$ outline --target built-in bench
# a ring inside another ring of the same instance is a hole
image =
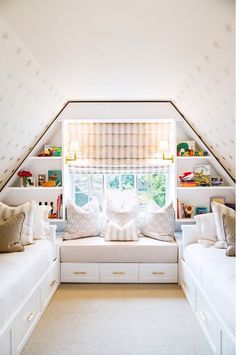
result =
[[[62,241],[60,245],[61,275],[61,282],[97,282],[150,283],[178,283],[178,246],[176,242],[173,243],[161,241],[145,237],[140,238],[138,242],[108,242],[100,237],[92,237],[73,240]]]

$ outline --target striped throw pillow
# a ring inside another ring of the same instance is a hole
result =
[[[107,228],[105,238],[106,241],[138,241],[139,239],[137,235],[135,220],[132,220],[125,224],[126,225],[120,226],[113,222],[108,222],[107,224]]]

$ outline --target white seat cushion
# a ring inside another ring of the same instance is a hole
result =
[[[53,261],[53,246],[51,242],[47,240],[39,240],[34,244],[25,246],[25,251],[21,253],[1,253],[0,256],[0,332],[8,320],[12,317],[24,300],[29,294],[40,279],[42,277]]]
[[[184,251],[184,258],[186,263],[191,270],[196,279],[197,279],[210,300],[226,324],[233,333],[236,334],[235,329],[235,312],[234,312],[236,304],[236,289],[235,280],[236,282],[235,258],[226,256],[224,249],[218,249],[214,247],[205,247],[199,244],[195,243],[187,246]]]
[[[106,242],[102,237],[92,237],[90,238],[86,238],[61,242],[60,250],[61,262],[66,263],[85,263],[114,262],[158,263],[156,262],[165,263],[177,263],[178,253],[177,244],[168,242],[161,241],[145,237],[140,238],[139,242],[125,241],[112,241]]]

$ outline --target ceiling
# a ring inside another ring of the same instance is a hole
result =
[[[43,112],[44,122],[36,128],[32,127],[33,136],[44,128],[46,120],[49,124],[54,114],[61,108],[63,103],[68,100],[172,100],[211,148],[230,174],[234,176],[234,0],[228,0],[66,0],[0,0],[0,45],[4,42],[1,70],[3,77],[2,96],[6,98],[5,84],[15,100],[19,100],[15,84],[6,83],[6,78],[10,72],[14,74],[28,91],[33,91],[39,98],[44,97],[39,106],[44,107],[44,99],[51,110]],[[53,99],[48,97],[42,85],[37,86],[35,80],[27,80],[28,72],[24,70],[24,76],[17,57],[13,59],[9,45],[16,51],[20,46],[34,64],[41,75],[49,80]],[[10,108],[5,107],[4,115],[0,104],[0,125],[7,115],[9,122],[17,120],[19,125],[34,125],[30,118],[9,115]],[[8,155],[6,146],[0,140],[0,153],[2,157]],[[31,105],[32,116],[37,120],[37,110]],[[32,144],[33,140],[31,136],[27,143]],[[14,99],[7,95],[8,102]]]

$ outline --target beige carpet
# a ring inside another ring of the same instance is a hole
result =
[[[160,355],[211,355],[211,352],[189,306],[179,286],[175,285],[138,285],[124,284],[120,285],[108,284],[98,284],[94,285],[88,284],[65,284],[61,285],[41,319],[24,349],[21,355]]]

